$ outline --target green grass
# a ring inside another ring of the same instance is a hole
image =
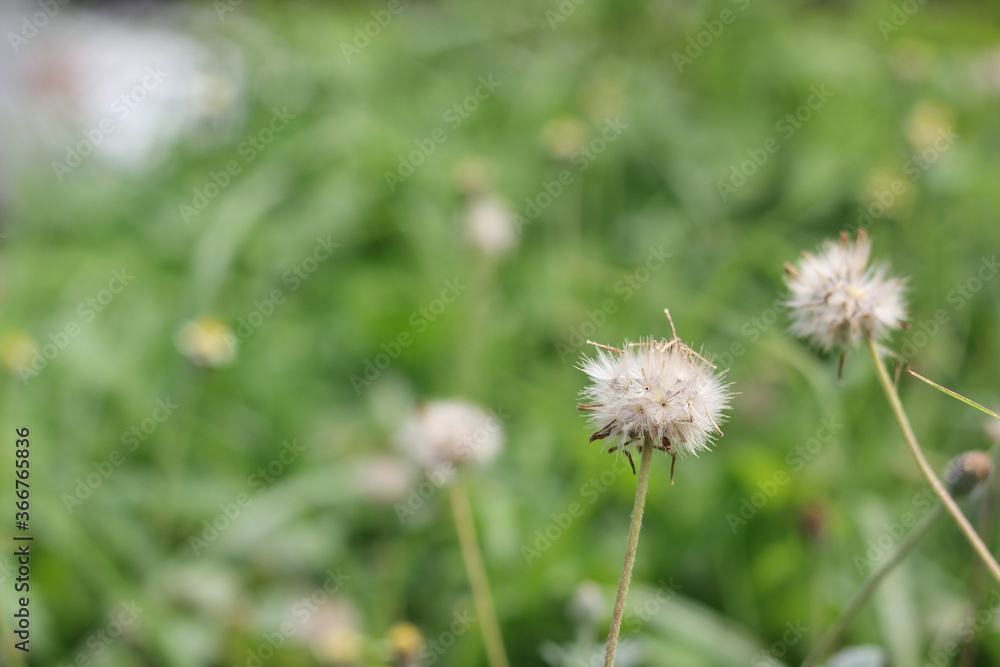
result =
[[[977,85],[977,73],[997,42],[996,10],[972,3],[925,5],[885,40],[876,25],[893,3],[705,3],[695,6],[585,1],[551,30],[546,15],[557,3],[411,3],[347,63],[340,46],[384,4],[253,3],[219,21],[211,12],[191,29],[212,44],[232,39],[245,50],[246,112],[238,130],[207,149],[195,138],[182,140],[150,171],[115,172],[89,161],[59,184],[43,158],[13,170],[4,227],[0,335],[23,331],[39,344],[74,320],[82,331],[28,383],[10,372],[0,399],[5,433],[26,425],[32,432],[32,665],[70,664],[82,652],[101,665],[241,665],[334,570],[348,575],[336,595],[355,607],[367,665],[391,664],[383,640],[394,623],[408,620],[432,640],[472,604],[444,493],[435,493],[406,521],[364,489],[375,457],[398,458],[391,436],[418,400],[461,396],[506,413],[506,447],[492,466],[469,474],[476,519],[512,665],[540,665],[543,642],[572,643],[578,627],[566,607],[582,581],[597,581],[607,602],[590,640],[604,641],[636,483],[629,472],[592,486],[616,461],[596,446],[574,404],[586,377],[576,368],[586,337],[613,345],[644,336],[669,336],[664,307],[669,307],[683,340],[723,357],[739,395],[716,451],[678,464],[676,486],[669,486],[667,460],[654,461],[630,608],[671,580],[680,589],[644,623],[624,625],[623,639],[640,642],[648,665],[745,665],[798,622],[810,629],[781,659],[795,665],[864,579],[854,564],[924,489],[863,353],[848,358],[843,387],[836,384],[836,357],[824,358],[788,336],[780,304],[782,264],[850,226],[895,178],[905,191],[870,227],[876,254],[909,277],[912,328],[895,342],[916,344],[909,360],[920,372],[989,406],[997,403],[999,284],[991,275],[960,293],[1000,245],[997,93]],[[880,643],[899,665],[922,663],[956,637],[976,598],[968,583],[974,556],[953,526],[942,524],[890,580],[848,633],[849,643]],[[566,169],[573,179],[523,230],[511,255],[491,264],[468,247],[461,224],[467,199],[455,184],[455,169],[473,155],[491,164],[494,190],[519,215]],[[932,465],[988,444],[981,416],[903,376],[900,390]],[[175,334],[190,318],[213,315],[234,328],[277,289],[284,297],[224,368],[196,369],[176,350]],[[189,224],[179,210],[273,115],[286,104],[295,117]],[[70,515],[63,499],[168,397],[180,406]],[[959,137],[915,182],[905,172],[914,150],[907,130],[928,103],[943,108]],[[592,160],[558,158],[550,148],[553,123],[577,118],[590,142],[619,115],[627,126]],[[98,655],[86,643],[122,602],[134,600],[145,610],[130,631]],[[440,127],[448,136],[410,177],[390,191],[384,175]],[[672,57],[726,8],[737,17],[680,73]],[[251,498],[230,527],[195,557],[189,539],[245,492]],[[780,147],[724,202],[718,184],[771,137]],[[77,310],[124,266],[135,280],[87,324]],[[584,510],[530,566],[521,551],[576,501]],[[359,395],[351,380],[405,331],[413,340]],[[461,635],[436,664],[485,665],[476,628]],[[790,137],[776,126],[820,85],[834,92]],[[444,117],[490,74],[502,84],[455,128]],[[248,479],[277,458],[286,439],[305,447],[260,494]],[[340,246],[294,289],[285,274],[313,253],[319,236]],[[316,665],[300,631],[265,664]],[[771,497],[734,533],[727,518],[760,491]],[[421,313],[456,279],[461,294],[433,319]],[[794,450],[816,436],[824,419],[840,426],[814,453]],[[985,630],[978,664],[1000,660],[998,636]],[[941,310],[948,318],[922,345],[918,336]],[[8,624],[13,607],[11,574],[0,588]],[[641,282],[653,248],[670,256]],[[0,471],[12,477],[12,454],[0,458]]]

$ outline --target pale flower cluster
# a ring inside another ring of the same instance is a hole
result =
[[[876,341],[887,338],[891,331],[902,326],[906,317],[906,306],[903,296],[904,280],[890,276],[888,264],[869,264],[871,245],[863,229],[853,242],[844,233],[838,242],[826,241],[816,255],[806,253],[796,266],[786,265],[787,284],[792,296],[786,303],[790,308],[791,332],[810,341],[826,352],[836,346],[858,346],[866,337]]]
[[[580,367],[592,381],[581,393],[587,402],[579,404],[580,409],[589,412],[591,423],[596,430],[590,441],[608,438],[614,445],[611,450],[648,439],[658,448],[674,454],[695,454],[708,449],[714,436],[721,433],[719,426],[729,405],[732,395],[722,377],[709,362],[675,338],[670,341],[644,341],[634,344],[628,343],[620,350],[600,345],[596,357],[584,359]]]

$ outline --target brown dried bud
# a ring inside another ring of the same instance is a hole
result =
[[[989,477],[993,469],[993,463],[991,457],[985,452],[978,450],[973,450],[962,454],[952,459],[947,465],[943,474],[944,482],[948,490],[954,497],[959,498],[967,496],[973,492],[979,484]]]

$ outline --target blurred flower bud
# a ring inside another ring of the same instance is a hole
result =
[[[1000,95],[1000,49],[991,49],[983,54],[974,64],[973,72],[973,76],[980,91],[987,94],[994,95]]]
[[[432,402],[419,407],[396,434],[396,443],[400,450],[405,452],[431,472],[449,476],[457,464],[482,463],[490,461],[499,451],[503,441],[502,424],[494,414],[489,414],[473,404],[458,400]]]
[[[585,581],[579,585],[569,605],[569,612],[572,618],[579,623],[586,625],[595,624],[602,618],[606,608],[604,598],[598,584],[592,581]]]
[[[518,237],[506,203],[498,197],[490,196],[474,197],[469,203],[465,216],[466,235],[471,245],[486,255],[492,257],[499,257],[506,254],[516,246]]]
[[[344,598],[335,597],[329,599],[313,611],[303,622],[300,637],[310,647],[320,663],[326,665],[342,666],[355,665],[361,660],[363,652],[363,637],[360,631],[359,615],[353,604]]]
[[[220,319],[213,317],[205,316],[185,323],[178,332],[175,341],[178,350],[193,363],[200,366],[218,367],[229,363],[234,359],[236,352],[236,338],[230,328]]]
[[[462,160],[455,165],[452,174],[456,188],[463,194],[471,196],[481,195],[490,189],[493,179],[493,165],[486,159],[475,155]]]
[[[623,86],[615,77],[601,77],[592,81],[582,92],[581,99],[582,105],[590,121],[595,124],[600,124],[623,113],[625,104],[625,92]]]
[[[545,145],[551,157],[558,159],[567,159],[584,147],[588,139],[588,125],[577,117],[561,117],[551,121],[544,127],[544,139]]]
[[[895,167],[880,167],[871,171],[866,178],[863,197],[867,203],[865,204],[869,211],[876,211],[885,210],[878,215],[904,213],[908,210],[918,186]]]
[[[362,462],[359,481],[362,494],[367,498],[379,502],[393,502],[401,498],[406,492],[412,480],[412,469],[400,459],[392,456],[379,456],[370,458]]]
[[[26,333],[17,329],[5,331],[0,340],[0,359],[7,370],[13,374],[29,369],[31,363],[37,352],[36,342]]]
[[[987,435],[993,442],[1000,441],[1000,420],[993,419],[989,419],[986,424],[985,429]]]
[[[394,654],[401,664],[410,664],[416,657],[423,644],[423,637],[419,629],[413,624],[406,622],[398,622],[389,628],[388,635]]]
[[[913,149],[921,153],[928,150],[934,150],[936,155],[942,150],[940,143],[943,138],[947,143],[952,135],[953,117],[951,109],[941,104],[926,101],[922,101],[916,105],[910,115],[906,128],[907,137]]]
[[[825,505],[819,502],[812,502],[803,507],[800,511],[799,518],[799,525],[804,535],[812,542],[818,542],[822,541],[826,534],[829,521],[829,512]]]
[[[925,41],[917,39],[900,39],[888,58],[894,72],[899,79],[909,81],[919,81],[927,78],[932,71],[934,65],[938,58],[935,46]]]
[[[957,456],[948,463],[943,474],[944,482],[948,490],[954,497],[959,498],[967,496],[973,492],[979,484],[989,477],[993,468],[993,464],[989,455],[985,451],[973,450]]]

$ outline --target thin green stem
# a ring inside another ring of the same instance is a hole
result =
[[[895,387],[883,363],[879,357],[875,342],[869,337],[866,342],[881,385],[889,401],[904,438],[919,468],[935,493],[961,530],[994,578],[1000,583],[1000,567],[954,500],[950,495],[925,458],[912,429]]]
[[[626,549],[623,569],[619,584],[609,635],[605,659],[605,667],[613,667],[624,613],[626,595],[630,584],[644,509],[648,486],[653,448],[648,439],[642,447],[642,451],[634,505]]]
[[[469,498],[463,479],[459,476],[449,487],[452,510],[467,575],[469,579],[490,667],[510,667],[505,651],[485,568],[477,539]]]
[[[825,658],[875,591],[880,583],[915,547],[942,514],[943,508],[942,504],[937,504],[922,518],[897,546],[869,575],[847,604],[831,627],[821,636],[803,663],[801,667],[813,667]]]

